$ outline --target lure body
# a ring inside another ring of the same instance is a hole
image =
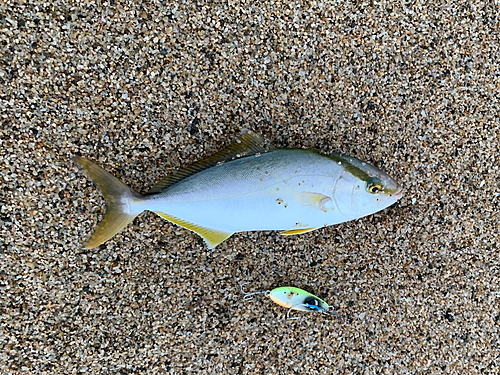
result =
[[[327,311],[330,307],[325,301],[306,291],[299,288],[287,286],[288,287],[281,287],[271,290],[269,296],[273,302],[279,305],[293,310],[306,311]]]
[[[248,283],[243,283],[240,287],[241,291],[244,295],[243,301],[251,301],[256,294],[263,294],[269,297],[275,303],[288,309],[287,316],[288,319],[299,319],[297,318],[289,318],[290,311],[295,310],[309,312],[320,312],[329,315],[333,315],[338,317],[338,314],[324,301],[318,297],[302,289],[289,286],[276,288],[271,290],[252,292],[245,292],[242,286]]]
[[[314,150],[286,149],[266,151],[260,136],[247,131],[230,147],[205,160],[196,163],[162,180],[147,195],[139,195],[104,170],[88,160],[78,157],[73,159],[83,167],[102,190],[108,201],[108,212],[87,244],[87,248],[95,247],[109,239],[142,212],[149,210],[170,221],[193,231],[202,236],[211,249],[236,232],[263,230],[282,230],[286,235],[303,233],[323,227],[359,218],[381,210],[396,202],[402,196],[401,189],[395,181],[383,172],[372,166],[353,158],[337,154],[324,155]],[[379,191],[369,193],[370,186],[380,186]]]

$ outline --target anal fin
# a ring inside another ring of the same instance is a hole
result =
[[[170,215],[159,212],[156,212],[156,214],[169,221],[178,225],[194,232],[201,236],[205,241],[207,245],[210,249],[214,248],[221,243],[231,236],[233,233],[224,232],[215,230],[197,225]]]
[[[288,230],[281,233],[283,235],[294,235],[301,234],[316,230],[317,228],[304,228],[300,229]]]

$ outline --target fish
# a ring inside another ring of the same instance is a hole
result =
[[[179,170],[165,177],[144,194],[140,194],[91,161],[80,156],[73,156],[73,161],[82,168],[100,189],[107,201],[107,209],[105,215],[84,247],[89,248],[97,247],[113,237],[144,211],[152,211],[164,219],[196,233],[202,237],[209,249],[214,248],[235,233],[249,231],[280,231],[284,235],[294,235],[306,233],[321,228],[361,218],[389,207],[403,196],[403,188],[390,176],[376,167],[352,157],[336,153],[325,154],[313,149],[279,149],[267,145],[258,133],[245,129],[231,145],[215,154]]]

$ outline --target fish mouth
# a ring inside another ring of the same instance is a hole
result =
[[[399,186],[398,187],[397,191],[393,194],[392,195],[392,196],[397,198],[398,199],[399,199],[404,196],[404,191],[403,187]]]

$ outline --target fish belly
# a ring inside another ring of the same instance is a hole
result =
[[[335,208],[334,202],[331,198],[333,185],[342,172],[341,168],[329,159],[301,150],[280,150],[257,157],[253,156],[226,163],[201,172],[182,181],[163,192],[150,198],[145,208],[154,212],[167,214],[203,227],[229,232],[261,230],[281,230],[315,228],[335,224],[347,220]],[[323,205],[308,204],[304,197],[325,197]]]

